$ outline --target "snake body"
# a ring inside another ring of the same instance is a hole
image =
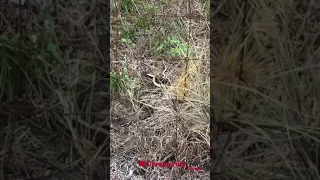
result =
[[[159,87],[163,87],[163,85],[168,83],[168,79],[167,81],[165,73],[167,71],[167,67],[166,67],[165,63],[163,63],[165,68],[163,72],[162,73],[163,76],[162,76],[161,80],[154,75],[149,73],[150,74],[145,74],[148,76],[153,79],[152,80],[152,81],[155,86]]]

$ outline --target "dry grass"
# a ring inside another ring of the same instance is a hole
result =
[[[111,132],[111,155],[112,179],[209,179],[209,64],[209,25],[204,3],[197,1],[191,1],[192,13],[201,18],[173,17],[187,15],[188,11],[188,3],[180,1],[172,1],[164,4],[163,9],[155,3],[155,8],[152,12],[158,14],[162,14],[166,16],[153,16],[149,27],[144,36],[139,36],[133,40],[134,46],[127,44],[112,48],[112,56],[121,64],[128,64],[129,74],[139,84],[137,89],[129,87],[126,94],[119,103],[119,98],[114,98],[112,107],[113,121],[112,126],[116,126]],[[185,56],[188,52],[193,51],[193,55],[187,64],[187,68],[183,57],[168,57],[169,48],[159,54],[153,54],[158,42],[170,42],[169,36],[172,40],[179,39],[180,43],[187,45],[189,50],[185,51],[180,47],[181,56]],[[147,160],[155,162],[174,162],[181,161],[186,162],[188,166],[201,167],[202,171],[192,170],[184,170],[180,168],[152,167],[138,167],[139,160]],[[114,17],[113,21],[120,20],[122,24],[112,25],[112,33],[115,38],[118,28],[121,34],[123,28],[131,28],[125,24],[135,16],[122,14]],[[152,79],[148,79],[144,74],[152,74],[158,77],[167,79],[169,83],[158,87],[152,83]],[[121,65],[112,63],[113,71],[119,71]],[[113,8],[119,7],[121,3],[114,3],[120,1],[114,1]],[[142,17],[145,12],[141,11],[135,15]],[[119,111],[126,108],[127,112]],[[123,123],[122,127],[116,125]],[[125,13],[121,11],[117,13]]]
[[[213,6],[216,12],[212,12],[213,21],[212,30],[214,47],[212,56],[215,64],[213,69],[213,90],[215,102],[216,121],[234,126],[235,130],[226,146],[221,163],[224,167],[218,175],[224,179],[319,179],[319,170],[318,147],[319,138],[318,134],[319,108],[318,104],[319,82],[316,74],[319,72],[318,51],[319,47],[317,42],[319,29],[318,19],[316,11],[320,7],[317,1],[267,1],[248,1],[246,12],[245,26],[243,28],[244,6],[243,1],[221,1]],[[220,152],[225,143],[215,145],[217,156],[221,156]],[[229,129],[223,128],[224,133],[217,138],[226,139]],[[243,72],[239,75],[240,68]],[[240,101],[240,106],[236,104]]]
[[[105,151],[108,145],[105,141],[107,133],[103,130],[95,130],[100,127],[99,122],[106,121],[108,108],[105,104],[107,96],[107,84],[102,80],[106,70],[102,58],[102,53],[98,47],[97,39],[101,37],[101,33],[107,25],[106,20],[107,15],[102,15],[106,10],[94,8],[105,6],[104,2],[100,1],[91,4],[84,2],[71,3],[67,1],[59,3],[56,10],[58,19],[56,23],[50,20],[51,11],[46,6],[51,4],[47,1],[35,2],[27,1],[21,9],[21,24],[24,36],[21,41],[24,52],[23,59],[19,57],[19,42],[8,51],[9,40],[15,41],[13,37],[19,35],[19,27],[18,22],[20,8],[17,4],[1,0],[1,38],[6,39],[1,41],[1,54],[0,59],[1,63],[12,63],[12,67],[1,65],[1,89],[0,116],[2,120],[0,124],[2,130],[0,134],[0,179],[100,179],[105,179],[106,170],[102,168],[106,157]],[[20,73],[18,77],[15,73],[9,74],[10,70]],[[46,51],[51,51],[52,56]]]

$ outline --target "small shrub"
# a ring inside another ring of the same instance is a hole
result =
[[[188,46],[186,43],[182,43],[177,36],[170,36],[163,42],[159,42],[156,44],[156,48],[154,50],[154,55],[157,56],[161,55],[162,54],[171,57],[181,57],[179,58],[187,57]],[[189,49],[188,57],[193,57],[194,55],[194,53]]]

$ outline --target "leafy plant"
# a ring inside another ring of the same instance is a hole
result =
[[[133,29],[127,29],[123,28],[121,32],[121,38],[133,40],[135,36],[135,30]]]
[[[157,43],[154,53],[157,57],[158,56],[161,54],[163,54],[170,57],[186,57],[188,51],[188,56],[190,57],[194,56],[193,52],[189,49],[189,53],[188,50],[188,46],[186,43],[182,43],[178,37],[174,36],[170,36],[163,42],[161,42]]]
[[[134,40],[136,37],[137,33],[145,32],[148,30],[153,19],[152,18],[150,14],[149,16],[145,17],[135,17],[125,18],[122,23],[120,36],[121,38],[121,42],[127,44],[134,46],[135,46],[134,41]]]
[[[131,45],[135,46],[135,43],[134,45],[133,41],[135,37],[135,33],[136,33],[134,29],[123,29],[120,38],[121,36],[121,41],[122,43]]]

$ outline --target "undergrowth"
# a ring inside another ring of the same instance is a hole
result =
[[[48,44],[47,49],[39,49],[35,44],[30,41],[25,41],[21,42],[17,38],[0,37],[1,69],[1,76],[0,81],[1,87],[0,98],[5,98],[10,101],[13,97],[17,97],[21,96],[21,93],[27,93],[31,97],[43,95],[45,96],[50,94],[50,88],[56,85],[54,79],[52,79],[51,72],[54,68],[53,67],[59,62],[49,51],[58,52],[54,44]]]
[[[176,15],[181,16],[187,13],[187,4],[179,5],[180,1],[167,2],[163,1],[146,1],[132,0],[123,2],[115,1],[112,5],[112,26],[113,42],[123,42],[112,46],[111,54],[116,63],[111,65],[113,78],[122,89],[122,98],[112,98],[112,125],[116,129],[111,132],[112,136],[111,148],[112,152],[112,174],[116,177],[122,179],[127,172],[121,167],[125,166],[138,174],[129,177],[133,179],[150,179],[162,176],[168,178],[207,179],[209,174],[208,164],[209,131],[209,78],[208,31],[204,30],[208,23],[205,8],[209,4],[198,1],[191,5],[193,10],[200,14],[201,19],[193,20],[196,28],[189,27],[189,18],[183,17],[170,17]],[[159,161],[172,162],[185,160],[191,166],[201,166],[203,171],[196,173],[184,171],[171,173],[168,168],[154,169],[146,173],[137,172],[144,167],[134,167],[126,162],[137,164],[138,159],[144,159],[152,161]],[[123,83],[127,73],[130,78],[124,87]],[[126,63],[128,70],[125,74],[122,67]],[[203,153],[198,157],[194,152],[200,152],[202,149]],[[132,153],[133,157],[127,157],[125,153]],[[130,128],[131,132],[125,133],[126,127]],[[162,87],[156,83],[165,82]],[[111,86],[117,86],[115,82]]]
[[[0,115],[2,119],[0,126],[2,130],[0,134],[0,179],[26,179],[56,177],[67,179],[84,179],[88,177],[95,179],[106,179],[97,168],[101,162],[100,158],[104,157],[107,144],[104,141],[106,134],[100,134],[95,130],[90,130],[88,124],[104,121],[107,116],[105,112],[106,108],[108,86],[101,74],[107,68],[102,66],[103,62],[97,48],[95,42],[88,41],[89,37],[85,36],[93,32],[83,27],[84,19],[76,23],[66,11],[79,12],[90,19],[89,14],[77,8],[81,6],[92,7],[96,5],[103,8],[103,4],[80,4],[76,2],[71,3],[67,1],[59,2],[58,7],[46,2],[27,1],[25,7],[16,6],[14,2],[8,2],[5,8],[1,8],[0,12],[1,16],[0,21],[5,28],[1,28],[0,47]],[[80,38],[85,37],[85,41],[72,44],[72,40]],[[106,18],[100,15],[102,25]],[[19,27],[24,31],[20,35]],[[22,11],[19,17],[18,11]],[[60,18],[57,22],[56,17]]]

